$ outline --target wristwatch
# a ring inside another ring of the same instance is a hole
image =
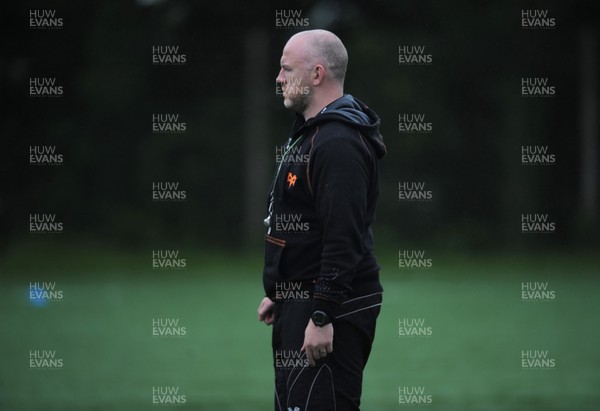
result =
[[[326,313],[325,312],[320,310],[317,310],[312,313],[311,319],[316,326],[321,327],[322,327],[332,322],[332,318]]]

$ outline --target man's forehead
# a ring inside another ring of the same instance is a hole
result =
[[[291,64],[296,62],[301,61],[306,59],[303,45],[304,46],[303,42],[299,39],[291,39],[285,46],[282,53],[281,60],[281,64]]]

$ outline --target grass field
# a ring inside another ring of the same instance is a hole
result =
[[[152,270],[149,255],[119,253],[81,247],[13,248],[2,255],[0,299],[0,410],[117,410],[182,409],[175,406],[157,406],[152,403],[152,388],[158,386],[176,387],[186,399],[185,410],[268,410],[272,408],[272,378],[269,328],[256,321],[256,308],[262,294],[260,279],[260,259],[212,254],[203,255],[187,254],[188,269],[181,271]],[[599,270],[597,258],[556,253],[526,257],[515,256],[437,257],[430,271],[400,271],[393,252],[383,254],[384,303],[371,360],[366,369],[362,409],[369,411],[406,410],[599,410],[600,392]],[[42,307],[31,304],[28,294],[29,282],[54,282],[64,297]],[[51,370],[31,370],[29,362],[30,350],[53,350],[63,361],[62,368]],[[556,293],[553,301],[521,301],[521,282],[544,282]],[[173,318],[187,329],[184,337],[161,338],[152,336],[152,319]],[[545,369],[521,369],[522,350],[546,350],[556,366]],[[431,332],[429,337],[399,336],[398,319],[422,319]],[[422,388],[431,401],[429,405],[399,405],[399,388]]]

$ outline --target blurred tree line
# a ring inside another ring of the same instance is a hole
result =
[[[598,3],[590,1],[499,2],[398,2],[393,0],[262,2],[159,0],[76,2],[61,0],[51,2],[27,1],[2,5],[13,35],[2,39],[3,146],[1,159],[0,228],[4,244],[27,238],[29,213],[55,213],[65,226],[64,238],[131,245],[160,244],[193,244],[235,248],[261,244],[267,188],[275,165],[275,145],[286,141],[293,118],[274,91],[281,49],[294,30],[275,28],[275,10],[301,10],[312,28],[327,28],[342,37],[351,56],[345,89],[379,112],[389,155],[381,164],[381,193],[376,230],[381,241],[432,246],[469,247],[538,244],[597,244],[598,128],[588,107],[597,107],[598,27]],[[521,213],[548,213],[558,229],[552,236],[525,237],[520,231]],[[555,98],[529,99],[521,97],[521,77],[548,77],[558,92]],[[64,88],[64,97],[40,99],[28,97],[29,77],[55,77]],[[557,22],[555,30],[523,30],[520,26],[522,9],[547,9]],[[398,181],[424,181],[434,198],[428,203],[399,203]],[[29,9],[54,9],[65,21],[61,30],[31,30],[28,26]],[[175,181],[188,193],[185,202],[160,203],[152,202],[152,182]],[[400,44],[423,45],[434,58],[430,66],[399,66],[398,49]],[[398,113],[424,113],[434,126],[430,134],[407,134],[398,132]],[[557,158],[554,166],[522,166],[521,145],[546,145]],[[30,166],[28,156],[31,145],[51,145],[64,155],[63,166]],[[152,132],[152,114],[175,113],[187,124],[185,133],[158,134]],[[186,57],[185,65],[153,66],[152,47],[175,44]]]

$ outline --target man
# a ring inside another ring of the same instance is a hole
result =
[[[348,57],[344,45],[335,34],[324,30],[310,30],[295,34],[284,47],[279,75],[276,80],[281,89],[285,107],[296,112],[296,120],[286,147],[278,151],[279,163],[269,196],[263,280],[266,294],[258,309],[258,320],[274,326],[272,340],[275,370],[275,409],[286,411],[346,411],[359,410],[363,371],[370,353],[382,299],[382,288],[379,281],[379,267],[373,254],[372,226],[379,189],[377,161],[387,152],[379,129],[380,120],[373,111],[343,90]]]

